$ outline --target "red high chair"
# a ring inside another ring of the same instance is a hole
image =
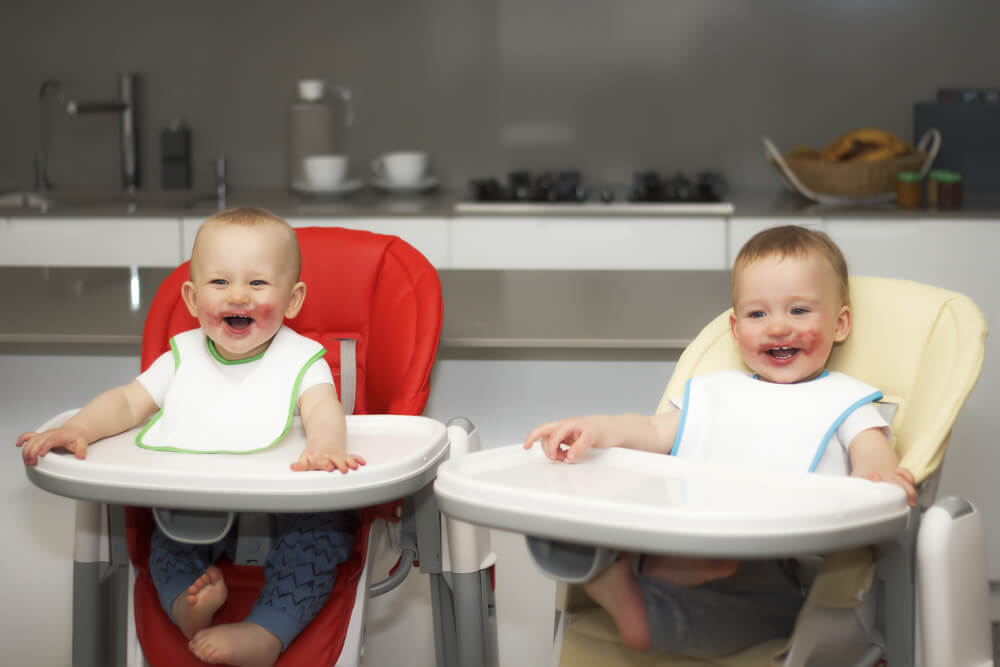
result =
[[[420,253],[397,237],[340,228],[305,228],[297,230],[302,254],[302,279],[307,285],[307,297],[299,315],[285,324],[322,344],[346,409],[353,393],[353,414],[420,415],[428,398],[430,374],[439,341],[442,319],[441,287],[436,271]],[[129,557],[137,573],[133,590],[136,631],[146,660],[154,666],[184,667],[203,664],[187,650],[187,640],[163,611],[148,571],[149,541],[154,522],[149,508],[127,507],[125,520]],[[319,614],[283,653],[277,665],[294,666],[338,664],[366,558],[372,519],[387,514],[384,507],[365,510],[351,558],[339,567],[331,596]],[[181,299],[181,285],[189,276],[187,262],[173,271],[158,289],[145,322],[141,364],[144,370],[169,347],[169,337],[197,326]],[[215,623],[240,621],[247,615],[263,583],[263,567],[221,563],[230,592],[226,605],[216,615]],[[355,358],[353,379],[349,367],[341,374],[341,358],[353,348]]]

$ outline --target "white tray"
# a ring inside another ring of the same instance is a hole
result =
[[[550,462],[537,447],[527,452],[515,445],[472,454],[445,462],[439,469],[434,491],[443,512],[457,519],[542,538],[635,551],[714,556],[765,557],[812,553],[882,542],[900,534],[905,527],[909,511],[902,489],[859,479],[812,474],[760,474],[619,448],[589,451],[584,462],[573,464]]]
[[[38,465],[24,467],[29,480],[44,490],[68,497],[110,503],[183,509],[274,512],[321,511],[367,506],[407,496],[434,480],[437,465],[447,456],[448,440],[445,426],[437,421],[420,416],[364,415],[347,417],[348,451],[362,455],[368,464],[348,473],[318,471],[294,472],[289,469],[304,448],[305,438],[299,418],[295,418],[289,434],[273,448],[251,454],[188,454],[147,450],[134,445],[137,428],[91,444],[83,461],[63,452],[53,452],[39,459]],[[39,429],[50,428],[68,419],[75,411],[67,411],[51,419]]]

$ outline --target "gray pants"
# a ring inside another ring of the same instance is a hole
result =
[[[639,576],[639,585],[645,598],[654,649],[701,657],[712,657],[726,655],[772,639],[790,637],[798,613],[804,601],[802,588],[779,560],[743,561],[740,568],[733,576],[692,588],[679,586],[643,576]]]

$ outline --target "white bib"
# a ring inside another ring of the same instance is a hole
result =
[[[136,445],[150,449],[196,453],[248,453],[270,447],[282,439],[287,432],[292,420],[300,381],[307,368],[326,353],[319,343],[282,326],[265,352],[260,357],[229,363],[254,363],[253,371],[239,382],[221,372],[222,361],[213,356],[203,331],[196,329],[179,334],[170,340],[176,366],[175,376],[167,392],[162,408],[136,437]]]
[[[878,400],[883,396],[877,389],[839,372],[826,373],[812,381],[793,384],[781,384],[762,381],[740,371],[724,371],[694,378],[687,383],[679,426],[671,454],[692,459],[717,461],[741,468],[796,471],[814,471],[841,423],[858,407]]]

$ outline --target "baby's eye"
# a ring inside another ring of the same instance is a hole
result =
[[[753,318],[761,318],[765,316],[765,312],[758,310],[754,311],[752,311],[748,313],[748,317]]]
[[[796,315],[802,315],[807,313],[810,311],[806,308],[802,307],[795,307],[791,309],[791,314]]]
[[[209,281],[210,284],[215,285],[226,285],[229,283],[225,279],[217,278]]]
[[[267,282],[263,280],[254,280],[250,281],[250,286],[262,286],[267,284]]]

